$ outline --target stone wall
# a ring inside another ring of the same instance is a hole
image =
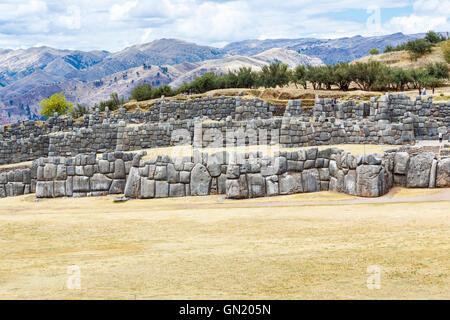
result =
[[[14,169],[7,171],[0,172],[0,198],[23,195],[25,194],[34,193],[34,185],[32,185],[32,180],[31,169],[28,168],[24,169]]]
[[[409,144],[421,139],[436,139],[441,131],[447,140],[450,126],[450,103],[433,104],[430,98],[412,100],[402,94],[390,94],[377,98],[372,98],[370,102],[338,101],[316,98],[312,114],[315,120],[310,122],[310,112],[302,109],[301,101],[290,101],[284,112],[285,117],[273,116],[280,113],[276,106],[258,99],[211,97],[175,102],[161,100],[151,107],[149,112],[143,112],[138,109],[132,113],[126,113],[124,108],[114,115],[107,110],[103,114],[96,111],[75,122],[71,119],[63,117],[54,117],[42,124],[29,121],[21,125],[0,126],[0,164],[16,163],[49,156],[71,156],[81,153],[118,151],[170,146],[177,144],[181,138],[183,143],[192,142],[199,138],[195,134],[196,123],[203,121],[201,131],[204,138],[203,146],[210,145],[213,140],[220,147],[220,143],[210,137],[221,133],[223,147],[233,139],[238,143],[244,135],[244,144],[253,144],[253,131],[257,131],[259,143],[264,140],[290,147],[318,145],[355,143],[392,144]],[[235,138],[227,138],[231,133]]]
[[[441,158],[433,153],[425,152],[412,148],[400,148],[387,151],[382,155],[372,154],[355,156],[338,148],[318,149],[318,147],[287,152],[277,152],[272,156],[265,155],[260,152],[247,153],[223,152],[212,154],[197,152],[181,157],[160,156],[154,159],[144,160],[145,150],[138,153],[113,152],[104,154],[97,158],[95,154],[81,154],[74,157],[55,157],[41,158],[32,162],[31,168],[14,169],[0,173],[0,197],[12,196],[33,193],[39,198],[99,196],[110,194],[125,194],[126,197],[143,199],[218,194],[224,194],[231,199],[249,198],[320,191],[334,191],[362,197],[377,197],[386,193],[394,186],[402,186],[410,188],[433,188],[450,187],[450,158]]]
[[[91,154],[81,154],[74,157],[57,157],[41,158],[33,162],[33,165],[36,169],[36,197],[41,198],[72,197],[100,196],[110,194],[119,194],[123,193],[127,177],[131,167],[133,155],[121,152],[115,152],[111,153],[104,153],[101,158],[97,159],[95,153]]]

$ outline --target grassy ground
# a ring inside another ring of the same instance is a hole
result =
[[[401,298],[411,299],[446,298],[450,297],[450,246],[448,240],[450,200],[407,203],[404,198],[389,203],[373,199],[374,203],[345,204],[355,197],[325,192],[253,200],[227,201],[222,196],[134,201],[117,204],[112,202],[112,197],[77,199],[52,199],[36,202],[32,196],[0,199],[0,298],[101,299],[177,299],[247,299],[258,298],[289,299],[332,298],[350,299],[357,298],[368,299]],[[381,267],[381,290],[370,290],[366,287],[367,269],[371,264]],[[67,267],[77,264],[81,271],[81,290],[66,289]]]

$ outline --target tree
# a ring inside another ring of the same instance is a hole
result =
[[[407,42],[406,46],[406,50],[408,50],[410,54],[412,60],[416,60],[420,57],[427,53],[430,53],[432,50],[432,44],[426,40],[424,39],[418,39],[411,41]]]
[[[446,39],[441,35],[431,30],[432,31],[428,31],[424,38],[427,41],[431,43],[438,43]]]
[[[260,79],[261,85],[267,88],[274,88],[278,86],[283,86],[289,83],[291,78],[290,73],[286,64],[278,62],[272,64],[263,66],[260,75]]]
[[[347,63],[340,63],[335,66],[334,75],[336,83],[340,90],[347,91],[348,91],[351,83],[353,79],[353,75],[352,70],[349,64]]]
[[[381,52],[377,49],[375,48],[372,49],[368,52],[372,55],[377,55]]]
[[[72,111],[73,107],[72,103],[67,101],[65,97],[63,92],[54,94],[50,97],[45,99],[40,102],[40,108],[41,106],[40,114],[45,117],[51,117],[55,113],[62,115],[67,114]]]
[[[76,119],[84,115],[89,113],[88,107],[85,106],[80,104],[77,104],[77,105],[71,112],[72,117]]]
[[[305,88],[303,89],[307,89],[306,74],[306,67],[303,65],[298,65],[294,70],[294,71],[292,74],[292,81],[298,89],[297,85],[300,84]]]
[[[446,40],[442,45],[442,50],[443,56],[445,61],[450,64],[450,40]]]
[[[148,100],[152,99],[153,90],[152,86],[148,83],[144,83],[135,87],[131,92],[131,98],[140,101]]]

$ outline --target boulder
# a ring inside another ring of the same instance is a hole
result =
[[[283,195],[299,193],[303,192],[302,178],[302,174],[301,173],[297,173],[293,172],[295,173],[286,173],[280,176],[279,179],[279,193]]]
[[[383,167],[379,165],[361,165],[357,167],[356,172],[357,177],[356,184],[356,195],[363,197],[377,197],[382,195],[386,193],[388,188],[386,188],[385,176],[385,172]]]
[[[99,173],[95,173],[90,179],[90,187],[91,191],[109,191],[112,181],[112,179],[108,178],[103,174]]]
[[[243,174],[238,178],[240,179],[227,179],[226,184],[226,197],[230,199],[241,199],[248,198],[248,193],[247,178],[245,174]]]
[[[302,172],[302,176],[303,192],[313,192],[320,191],[320,178],[319,171],[316,169],[308,169],[310,170],[305,170]]]
[[[54,197],[62,197],[66,196],[66,182],[64,181],[55,181],[54,184],[54,192],[53,190]]]
[[[440,188],[450,187],[450,158],[445,158],[447,159],[442,159],[438,162],[437,166],[436,181],[436,186]]]
[[[141,178],[140,194],[140,198],[143,199],[147,199],[154,198],[155,196],[155,182],[154,180],[150,180],[143,178]]]
[[[435,158],[435,154],[431,152],[423,152],[411,158],[408,166],[407,175],[407,181],[406,186],[409,188],[427,188],[429,185],[431,168],[433,163],[433,159]]]
[[[56,165],[48,163],[47,163],[44,168],[43,174],[43,178],[48,181],[56,179],[57,169]]]
[[[132,167],[130,170],[126,183],[124,193],[125,197],[134,199],[138,198],[140,186],[140,181],[139,168],[137,167]]]
[[[346,194],[355,195],[356,195],[356,187],[357,179],[356,170],[349,170],[347,174],[345,175],[344,180],[344,191]]]
[[[185,188],[184,184],[180,183],[175,183],[177,184],[170,184],[169,189],[169,196],[172,197],[184,197],[185,195]]]
[[[397,174],[405,175],[407,173],[407,169],[409,161],[409,154],[406,152],[396,152],[394,158],[394,173]]]
[[[190,191],[193,196],[197,195],[199,196],[208,195],[212,178],[211,177],[207,169],[203,164],[197,163],[194,167],[191,172]]]
[[[248,174],[247,177],[249,193],[249,198],[265,197],[265,181],[264,177],[260,174]]]
[[[167,198],[169,195],[169,186],[168,182],[164,181],[156,181],[155,184],[155,198]]]
[[[36,185],[36,197],[39,198],[52,198],[53,196],[53,181],[38,181]]]
[[[90,190],[89,178],[84,176],[74,176],[73,179],[73,192],[79,193],[82,192],[89,192]]]
[[[108,192],[110,194],[120,194],[124,193],[126,183],[125,179],[114,179],[111,184],[110,188]]]
[[[275,175],[273,176],[266,177],[266,195],[269,196],[274,196],[279,194],[279,189],[278,176]]]
[[[114,179],[125,179],[126,177],[126,173],[125,164],[123,160],[121,159],[116,159],[114,163]]]

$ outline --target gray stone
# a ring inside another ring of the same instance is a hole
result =
[[[384,167],[377,165],[359,165],[356,170],[357,178],[356,195],[363,197],[377,197],[382,195],[387,192],[386,183],[384,173]]]
[[[217,179],[217,189],[218,187],[217,193],[220,194],[226,194],[226,183],[227,177],[226,179],[226,174],[221,174]]]
[[[49,164],[47,164],[45,165],[43,173],[44,179],[48,181],[53,180],[56,178],[57,169],[56,165],[47,163]]]
[[[150,180],[143,178],[141,178],[140,194],[140,198],[143,199],[147,199],[154,198],[155,196],[155,182],[154,180]]]
[[[303,192],[313,192],[320,191],[320,180],[319,171],[316,169],[310,169],[302,171],[302,174]]]
[[[450,187],[450,158],[444,158],[446,159],[441,159],[438,163],[437,167],[436,180],[436,186],[440,188],[443,188]]]
[[[156,166],[154,175],[154,179],[157,180],[166,180],[167,178],[167,167],[165,166]]]
[[[399,174],[406,175],[409,161],[409,154],[406,152],[396,152],[394,158],[394,172],[395,174]]]
[[[279,194],[279,189],[278,176],[274,175],[276,176],[272,176],[266,177],[266,195],[269,196],[274,196]]]
[[[177,170],[176,172],[175,166],[171,163],[170,162],[167,166],[167,181],[170,183],[175,183],[179,182],[179,174]]]
[[[125,197],[134,199],[138,198],[139,194],[140,184],[140,180],[141,178],[139,174],[139,168],[137,167],[132,167],[128,176],[125,187],[124,192]]]
[[[126,182],[124,179],[114,179],[112,182],[108,193],[111,194],[120,194],[124,193]]]
[[[435,188],[436,186],[436,176],[437,164],[437,160],[435,159],[433,159],[432,166],[430,172],[429,188]]]
[[[72,197],[73,193],[73,178],[72,176],[68,176],[66,180],[66,196],[71,197]]]
[[[39,198],[52,198],[53,196],[53,181],[38,181],[36,185],[36,197]]]
[[[66,180],[67,178],[67,173],[66,166],[63,164],[59,164],[57,167],[56,180]]]
[[[226,197],[230,199],[241,199],[248,198],[248,191],[247,178],[245,174],[244,174],[239,177],[239,179],[227,179],[226,184]]]
[[[169,184],[165,181],[156,181],[155,184],[155,198],[167,198],[169,195]]]
[[[356,195],[356,185],[357,181],[356,170],[349,170],[347,174],[345,175],[344,180],[344,192],[351,195]]]
[[[169,191],[169,196],[172,197],[184,197],[185,195],[185,189],[184,184],[180,183],[175,183],[177,184],[170,184]]]
[[[430,173],[434,157],[435,157],[434,153],[430,152],[425,152],[417,155],[411,158],[408,166],[407,175],[407,188],[427,188],[429,185]]]
[[[320,180],[323,181],[329,181],[330,177],[330,170],[327,168],[321,168],[317,170],[319,170],[319,172]]]
[[[303,192],[302,173],[299,173],[293,172],[291,173],[286,173],[280,176],[279,179],[279,193],[282,195],[292,194],[299,193]]]
[[[90,187],[91,191],[109,191],[112,181],[112,179],[108,178],[103,174],[99,173],[95,173],[90,179]]]
[[[114,179],[125,179],[126,177],[126,173],[125,164],[123,160],[121,159],[116,159],[114,163]]]
[[[249,197],[251,198],[264,197],[265,195],[265,180],[261,174],[249,174],[248,173],[247,178],[249,193]]]
[[[200,196],[209,194],[209,190],[211,182],[211,177],[208,171],[204,165],[197,163],[194,167],[191,172],[191,176],[190,187],[191,195],[195,196],[196,195]]]
[[[208,163],[207,168],[209,172],[209,174],[213,177],[218,177],[221,173],[221,165],[217,163]]]
[[[55,181],[54,184],[54,197],[65,197],[66,195],[66,182],[64,181]]]
[[[306,156],[307,160],[315,160],[317,156],[318,150],[317,146],[312,148],[306,150]]]
[[[94,174],[94,166],[92,165],[87,165],[85,166],[84,167],[84,175],[89,176],[87,177],[92,177]]]
[[[90,191],[89,178],[84,176],[74,176],[73,179],[73,192],[76,193],[84,192],[88,192]]]
[[[110,168],[110,164],[109,161],[105,160],[99,160],[98,164],[99,170],[100,173],[105,174],[109,173]]]

